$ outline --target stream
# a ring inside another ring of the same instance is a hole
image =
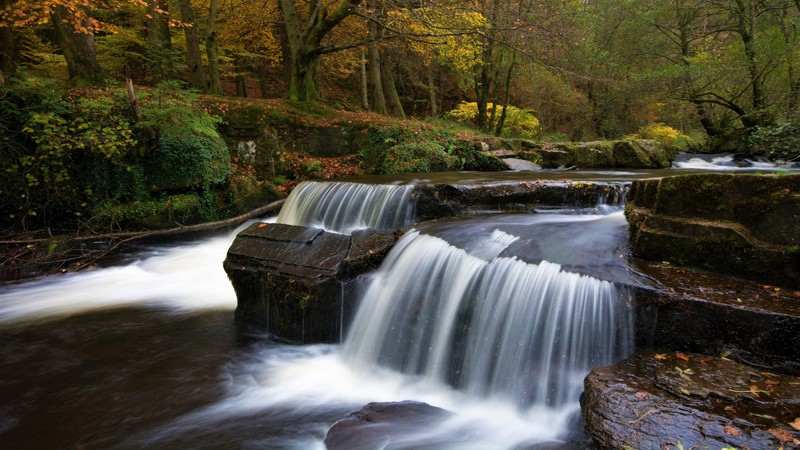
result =
[[[136,249],[115,266],[0,286],[0,443],[8,449],[83,448],[198,448],[325,449],[324,436],[334,422],[369,402],[416,400],[453,411],[454,416],[423,435],[409,436],[395,448],[503,449],[534,448],[539,443],[565,442],[571,445],[583,440],[577,397],[590,367],[615,361],[630,353],[632,331],[625,303],[629,299],[621,285],[641,282],[625,261],[627,229],[621,210],[598,208],[586,210],[483,216],[420,225],[402,239],[378,272],[363,277],[363,303],[343,344],[292,346],[238,328],[232,320],[237,298],[221,265],[238,229],[213,237]],[[353,181],[389,184],[416,181],[488,183],[544,179],[622,181],[667,174],[741,169],[723,165],[733,160],[685,157],[669,170],[417,174],[391,177],[360,177]],[[553,308],[544,300],[554,298],[566,309]],[[453,347],[454,332],[465,344]],[[786,170],[759,166],[749,170]],[[554,355],[582,355],[564,360]],[[481,313],[464,314],[465,307]]]

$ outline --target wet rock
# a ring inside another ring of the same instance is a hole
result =
[[[662,353],[647,352],[637,354],[618,364],[593,369],[585,380],[585,390],[580,399],[586,428],[600,449],[636,448],[641,449],[672,448],[679,445],[683,448],[736,448],[740,449],[793,448],[800,446],[800,432],[796,428],[800,414],[800,378],[767,372],[723,358],[676,352]]]
[[[445,184],[417,185],[410,196],[416,203],[417,218],[421,221],[484,212],[532,212],[538,208],[579,208],[594,207],[601,203],[620,204],[624,197],[626,188],[622,184],[587,182],[527,182],[512,184],[478,185],[449,185]]]
[[[625,212],[630,225],[630,237],[633,253],[637,257],[706,269],[790,287],[800,287],[800,183],[800,175],[699,174],[637,181],[633,182]]]
[[[283,339],[299,342],[338,342],[342,334],[343,315],[352,309],[352,305],[345,305],[345,285],[356,276],[374,269],[394,244],[394,233],[369,230],[355,233],[353,237],[329,232],[314,228],[280,224],[254,224],[238,235],[229,249],[224,267],[236,292],[238,301],[235,315],[237,322],[250,325]]]
[[[381,448],[392,449],[428,449],[452,443],[453,437],[441,437],[413,438],[414,434],[429,431],[439,423],[451,416],[451,412],[422,402],[410,401],[384,403],[370,403],[335,423],[327,433],[325,443],[327,450],[372,450]]]
[[[800,292],[763,286],[750,282],[712,274],[659,265],[639,268],[662,284],[660,289],[641,289],[637,292],[635,306],[637,348],[664,348],[715,355],[728,354],[733,359],[766,368],[800,375],[800,359],[797,354],[800,347],[800,303],[798,299]]]

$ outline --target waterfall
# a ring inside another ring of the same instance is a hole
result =
[[[380,365],[438,384],[447,384],[474,396],[504,400],[523,408],[544,405],[554,408],[577,404],[583,378],[590,369],[626,356],[632,350],[632,318],[625,304],[627,293],[610,282],[561,270],[561,265],[545,261],[532,265],[518,259],[498,256],[515,238],[503,232],[493,232],[479,252],[471,254],[440,239],[414,230],[406,234],[391,252],[366,291],[342,351],[346,360],[363,368]]]
[[[277,223],[318,227],[334,232],[348,234],[354,230],[363,228],[394,229],[409,225],[414,221],[414,205],[409,199],[413,185],[373,185],[343,182],[303,182],[292,191],[278,215]]]

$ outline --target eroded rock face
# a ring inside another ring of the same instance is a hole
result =
[[[721,448],[734,447],[739,449],[795,448],[800,444],[800,432],[793,427],[800,415],[800,378],[766,372],[722,358],[689,353],[648,353],[637,354],[620,363],[592,370],[585,380],[585,390],[581,397],[581,405],[587,431],[593,436],[598,447],[604,449],[634,448],[641,449],[674,448],[679,444],[684,448]]]
[[[699,174],[635,181],[632,185],[625,212],[630,225],[631,246],[635,256],[642,258],[701,268],[783,286],[800,287],[800,175]]]
[[[252,325],[283,339],[299,342],[338,342],[342,333],[343,315],[352,310],[352,305],[345,304],[347,283],[359,274],[375,269],[395,242],[394,233],[371,230],[358,231],[351,236],[327,232],[314,228],[280,224],[254,224],[239,234],[229,249],[224,267],[236,291],[238,302],[236,313],[237,322]]]

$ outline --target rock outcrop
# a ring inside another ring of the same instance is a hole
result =
[[[632,185],[625,212],[630,225],[630,239],[633,252],[636,257],[705,269],[789,287],[800,287],[800,175],[698,174],[636,181]]]
[[[581,397],[582,410],[587,430],[601,449],[714,448],[760,449],[773,448],[798,448],[800,441],[800,378],[763,371],[724,358],[677,352],[657,353],[645,351],[617,364],[593,369],[585,381],[585,390]]]
[[[327,232],[320,229],[290,225],[254,224],[239,234],[229,249],[224,267],[236,291],[238,304],[235,315],[237,322],[254,326],[277,337],[294,342],[339,342],[342,333],[343,316],[349,314],[354,307],[347,301],[350,296],[345,295],[350,281],[360,274],[376,268],[396,241],[393,232],[366,230],[354,232],[352,236]]]

